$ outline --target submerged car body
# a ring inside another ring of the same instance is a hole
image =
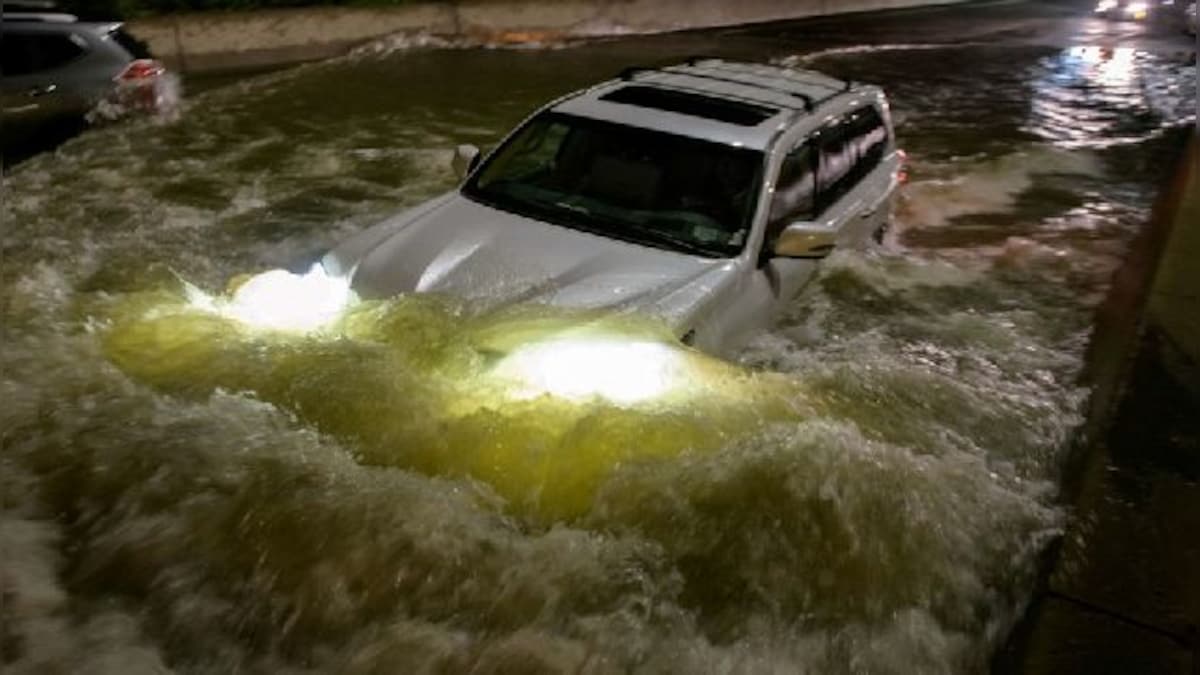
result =
[[[559,99],[533,114],[481,163],[473,161],[462,187],[371,227],[332,249],[321,262],[329,274],[347,276],[359,297],[383,297],[406,292],[451,293],[494,307],[523,302],[635,312],[659,317],[685,342],[718,353],[740,344],[812,278],[819,260],[837,246],[862,246],[885,228],[892,200],[902,176],[903,153],[896,149],[886,98],[879,88],[837,80],[814,72],[709,59],[659,69],[630,69],[620,77]]]

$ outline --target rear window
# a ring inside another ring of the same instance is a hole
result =
[[[114,42],[123,48],[135,59],[147,59],[152,57],[146,43],[137,39],[120,28],[118,28],[110,32],[109,36]]]
[[[777,109],[726,99],[713,97],[681,91],[643,86],[634,85],[621,88],[601,96],[599,100],[670,112],[743,126],[755,126],[777,113]]]

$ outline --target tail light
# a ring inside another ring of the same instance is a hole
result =
[[[160,86],[161,76],[167,71],[159,61],[152,59],[137,59],[130,62],[121,73],[114,78],[117,88],[116,96],[119,102],[134,109],[156,112],[160,107]]]
[[[165,72],[165,67],[158,61],[151,59],[137,59],[130,62],[124,70],[115,78],[118,83],[137,83],[148,79],[152,79],[157,77]]]
[[[898,149],[897,153],[899,160],[899,167],[897,171],[897,176],[898,182],[902,185],[907,183],[909,178],[908,169],[908,155],[903,149]]]

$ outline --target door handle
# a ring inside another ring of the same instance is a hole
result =
[[[28,90],[27,94],[31,97],[38,97],[54,93],[57,89],[57,84],[47,84],[49,85],[35,86]]]

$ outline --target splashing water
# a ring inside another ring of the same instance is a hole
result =
[[[226,297],[206,297],[185,283],[182,292],[142,294],[112,307],[105,342],[107,354],[124,370],[167,391],[200,398],[218,390],[244,392],[288,409],[323,430],[359,444],[363,461],[484,480],[515,508],[550,520],[586,514],[596,488],[616,466],[718,448],[721,441],[794,411],[799,402],[784,382],[752,374],[669,342],[667,331],[635,319],[603,316],[581,317],[546,308],[469,317],[454,301],[421,296],[321,307],[298,318],[294,311],[283,311],[265,285],[287,292],[323,284],[336,290],[332,297],[344,301],[344,285],[316,270],[300,276],[277,270],[250,278]],[[603,434],[585,433],[584,428],[603,423]]]
[[[307,332],[317,330],[335,322],[358,300],[351,288],[349,278],[330,277],[318,262],[304,275],[296,275],[283,270],[273,270],[242,280],[227,301],[218,301],[189,285],[188,294],[190,303],[254,327],[286,331]]]

